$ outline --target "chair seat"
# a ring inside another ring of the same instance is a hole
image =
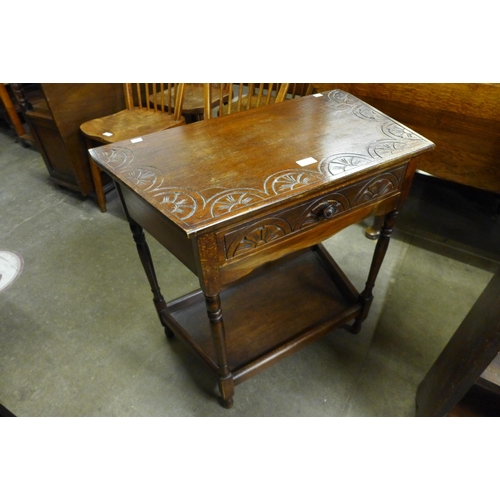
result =
[[[102,143],[112,143],[130,139],[169,128],[179,126],[185,124],[185,119],[181,116],[179,120],[175,121],[173,115],[156,111],[140,108],[135,108],[131,109],[126,109],[115,114],[91,120],[82,124],[80,128],[85,135]]]

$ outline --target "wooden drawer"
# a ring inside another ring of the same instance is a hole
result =
[[[353,211],[366,205],[373,205],[376,200],[382,201],[399,193],[405,174],[407,163],[386,172],[343,188],[316,197],[296,206],[272,213],[225,231],[218,236],[226,261],[244,257],[263,250],[265,246],[269,246],[306,232],[309,233],[316,230],[323,234],[325,230],[324,225],[337,226],[339,219]]]

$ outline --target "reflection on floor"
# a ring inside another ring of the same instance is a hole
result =
[[[398,222],[374,291],[373,310],[356,337],[343,330],[332,333],[235,388],[235,408],[226,411],[214,400],[217,390],[213,375],[180,339],[167,342],[159,324],[146,281],[115,192],[108,194],[108,213],[102,214],[92,199],[84,199],[51,183],[40,154],[15,142],[11,130],[0,128],[0,249],[23,257],[24,270],[0,295],[0,404],[19,416],[414,416],[416,387],[500,264],[500,225],[493,215],[497,201],[494,197],[418,175],[406,207]],[[324,243],[358,289],[363,287],[375,243],[364,236],[366,222],[344,230]],[[165,297],[170,300],[198,287],[196,278],[150,237],[149,241]]]
[[[0,250],[0,291],[6,289],[19,275],[22,271],[23,264],[22,257],[10,251]]]

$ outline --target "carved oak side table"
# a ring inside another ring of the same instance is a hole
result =
[[[336,90],[193,124],[89,150],[94,160],[114,179],[153,294],[154,303],[167,337],[180,335],[216,373],[223,406],[232,407],[235,385],[327,333],[346,325],[356,334],[369,311],[374,284],[388,245],[395,219],[408,194],[416,167],[414,158],[435,146],[428,140],[344,91]],[[383,216],[385,221],[373,256],[364,290],[359,293],[320,243],[335,233],[370,216]],[[200,289],[167,304],[161,294],[143,228],[199,277]]]

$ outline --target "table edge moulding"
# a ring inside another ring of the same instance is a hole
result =
[[[338,89],[181,127],[89,150],[94,161],[114,179],[143,266],[153,293],[153,300],[167,337],[181,336],[215,372],[224,407],[232,407],[235,385],[320,337],[343,326],[357,334],[373,300],[372,290],[389,242],[395,219],[406,200],[416,168],[415,157],[434,148],[433,143],[357,98]],[[375,249],[364,290],[360,294],[321,243],[328,237],[370,216],[384,216],[384,224]],[[200,289],[166,304],[159,286],[144,230],[155,238],[199,278]]]

